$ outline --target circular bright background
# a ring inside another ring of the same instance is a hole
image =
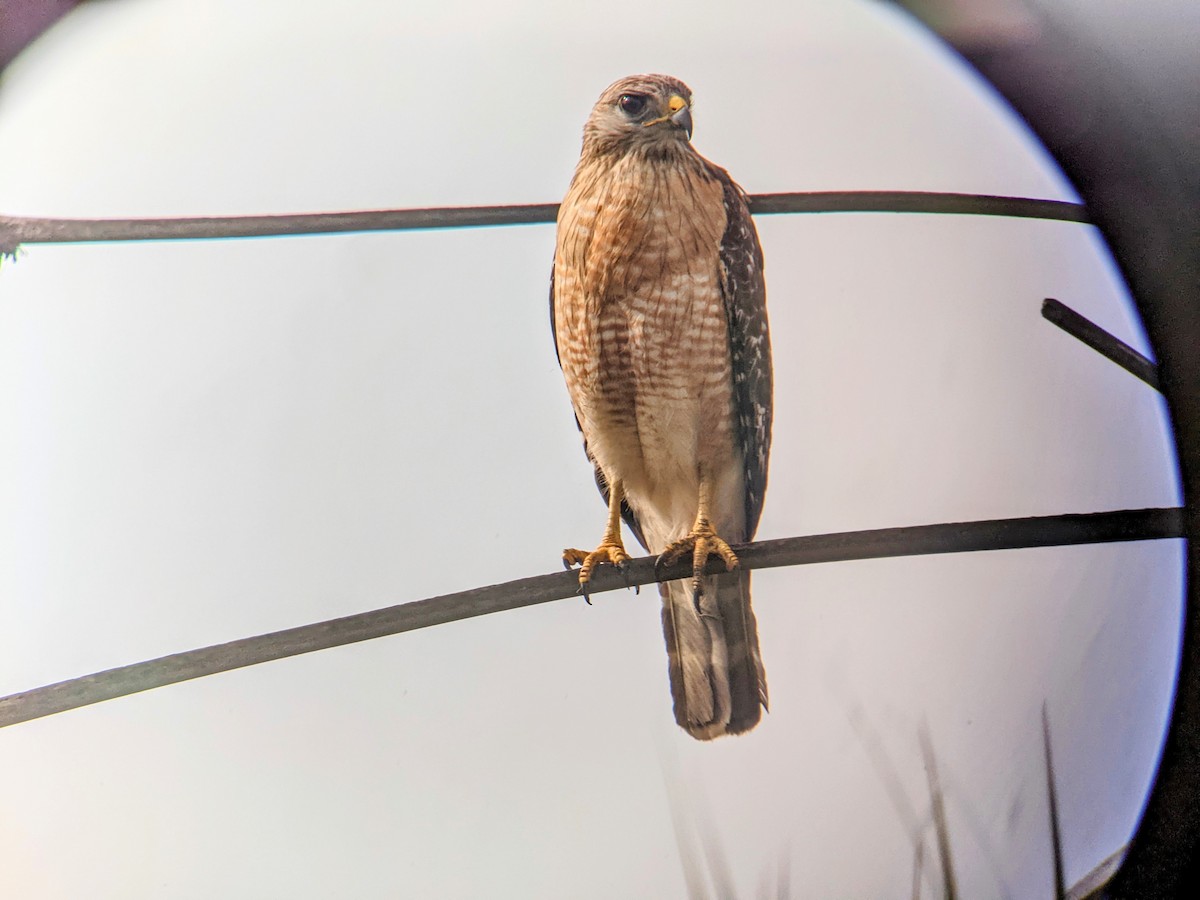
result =
[[[797,896],[910,897],[917,845],[927,891],[940,886],[918,730],[928,728],[943,783],[958,882],[964,897],[1050,895],[1052,873],[1040,726],[1043,701],[1052,723],[1068,883],[1122,847],[1135,824],[1159,753],[1177,659],[1183,564],[1179,540],[818,565],[756,574],[755,597],[772,712],[751,735],[698,745],[673,726],[655,591],[563,602],[300,657],[134,696],[0,731],[0,894],[24,897],[360,896],[664,897],[711,889],[746,896],[785,881]],[[595,542],[604,519],[555,362],[546,315],[552,226],[196,243],[31,247],[0,276],[0,691],[7,694],[145,658],[556,568],[561,547]],[[871,3],[720,4],[356,3],[125,0],[81,7],[8,71],[0,96],[0,213],[89,217],[200,215],[557,201],[565,191],[590,103],[617,76],[659,70],[685,79],[698,97],[695,144],[751,191],[926,190],[1076,199],[1035,141],[970,71],[894,9]],[[1128,296],[1096,232],[1083,224],[988,217],[859,214],[761,217],[776,364],[776,438],[761,537],[1180,503],[1164,405],[1154,391],[1040,319],[1041,298],[1055,296],[1148,354]]]

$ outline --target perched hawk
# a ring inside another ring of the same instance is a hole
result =
[[[751,540],[760,516],[766,482],[771,426],[772,372],[760,246],[744,194],[724,170],[703,158],[691,147],[691,91],[682,81],[657,74],[620,79],[602,94],[585,125],[582,154],[558,217],[556,252],[551,282],[551,317],[559,360],[587,452],[609,511],[604,537],[596,551],[565,550],[564,563],[579,564],[583,591],[596,564],[624,565],[628,559],[619,531],[622,516],[641,543],[667,563],[692,557],[695,577],[659,586],[676,722],[702,741],[752,729],[767,704],[767,690],[750,596],[750,578],[728,545]],[[722,558],[728,574],[702,576],[709,555]]]

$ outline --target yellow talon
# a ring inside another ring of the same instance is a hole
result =
[[[689,534],[669,544],[658,557],[656,568],[671,565],[691,553],[693,573],[692,581],[693,599],[699,613],[705,567],[709,556],[716,555],[722,558],[727,572],[739,567],[739,559],[727,542],[718,535],[709,518],[710,498],[710,488],[706,480],[702,480],[700,487],[699,508],[696,521]]]
[[[727,571],[734,569],[739,565],[738,558],[727,542],[718,535],[709,522],[702,519],[688,535],[670,544],[659,557],[660,564],[665,566],[675,563],[691,551],[693,559],[693,576],[697,578],[701,577],[709,555],[719,555],[725,564]]]
[[[619,568],[625,565],[630,558],[619,538],[611,539],[607,536],[597,549],[589,553],[578,549],[570,548],[563,551],[563,562],[568,569],[575,565],[580,565],[579,580],[586,593],[586,587],[596,566],[605,562]]]
[[[597,549],[589,553],[578,549],[568,548],[563,551],[563,563],[568,569],[577,564],[580,565],[579,576],[580,592],[587,600],[589,581],[596,566],[606,562],[620,569],[624,567],[630,558],[623,545],[620,534],[621,506],[623,495],[622,484],[614,479],[609,485],[609,513],[605,533]]]

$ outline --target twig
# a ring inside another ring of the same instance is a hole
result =
[[[944,799],[936,766],[936,761],[927,727],[923,725],[919,730],[919,738],[924,759],[931,801],[931,810],[937,841],[943,879],[943,900],[955,900],[958,895],[949,840],[949,832],[945,812]]]
[[[576,596],[578,584],[575,572],[560,572],[450,594],[161,657],[38,688],[0,698],[0,727],[6,726],[178,682],[274,660],[469,618]],[[797,537],[760,542],[736,548],[743,568],[751,569],[889,557],[1171,538],[1183,535],[1182,509],[1165,508],[952,523]],[[592,594],[689,576],[688,560],[664,568],[659,578],[652,556],[632,560],[624,575],[605,565],[593,575]],[[714,557],[708,570],[718,572],[722,563]]]
[[[21,244],[215,239],[529,224],[554,222],[559,204],[528,204],[522,205],[436,208],[224,217],[113,219],[76,219],[0,216],[0,253],[11,253]],[[750,198],[751,211],[756,214],[866,212],[963,214],[1022,217],[1087,223],[1087,213],[1081,205],[1062,201],[950,193],[881,191],[801,192],[755,195]]]
[[[1046,701],[1042,706],[1042,726],[1047,786],[1048,808],[1050,824],[1053,857],[1055,896],[1056,900],[1066,900],[1066,890],[1056,784],[1051,746],[1050,729]]]
[[[1075,311],[1053,298],[1043,300],[1042,313],[1043,317],[1154,388],[1160,390],[1157,367],[1154,363],[1125,343]]]
[[[1103,860],[1087,873],[1066,892],[1066,900],[1100,900],[1109,896],[1103,890],[1110,880],[1115,876],[1129,849],[1129,845],[1125,844]]]
[[[911,894],[912,900],[920,900],[921,890],[921,878],[924,861],[924,838],[920,837],[915,847],[914,856],[912,886],[912,890]]]

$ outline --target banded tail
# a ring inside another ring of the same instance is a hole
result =
[[[760,653],[756,622],[750,601],[750,574],[747,570],[706,577],[697,616],[689,580],[661,584],[663,630],[668,652],[670,683],[677,723],[697,740],[709,740],[727,734],[738,734],[752,729],[760,720],[762,710],[768,708],[768,692]]]

